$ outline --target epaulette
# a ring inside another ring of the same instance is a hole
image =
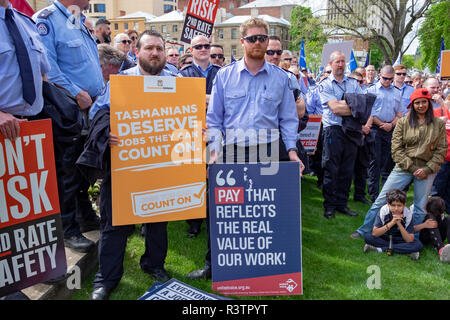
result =
[[[53,13],[54,13],[55,10],[51,8],[46,8],[42,10],[37,17],[37,18],[42,19],[46,19]]]
[[[34,24],[35,24],[34,20],[32,18],[25,14],[15,9],[14,8],[14,12],[17,13],[26,18]]]

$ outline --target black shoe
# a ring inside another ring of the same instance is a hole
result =
[[[201,228],[193,227],[192,224],[189,228],[188,232],[188,236],[189,238],[193,238],[198,236],[201,230],[199,229]]]
[[[333,219],[335,216],[334,210],[332,209],[325,209],[324,213],[324,217],[328,219]]]
[[[63,282],[69,277],[69,273],[66,273],[58,277],[54,278],[48,280],[43,282],[44,284],[51,285],[55,285]]]
[[[107,288],[103,286],[95,288],[90,297],[90,300],[108,300],[110,295],[112,291],[112,289]]]
[[[196,270],[191,272],[187,275],[188,279],[192,279],[191,280],[195,279],[199,279],[203,278],[207,279],[211,279],[211,267],[204,267],[206,268]]]
[[[170,276],[169,275],[164,268],[147,268],[142,270],[144,271],[144,272],[149,274],[150,275],[158,281],[163,282],[170,280]]]
[[[360,202],[363,203],[367,205],[371,205],[373,203],[365,198],[354,198],[355,203],[356,202]]]
[[[95,230],[99,230],[100,228],[100,217],[99,217],[96,215],[95,217],[86,221],[82,222],[79,223],[81,233],[83,233]]]
[[[358,213],[351,210],[347,207],[343,208],[338,208],[335,210],[341,213],[343,213],[350,216],[358,216]]]
[[[68,238],[64,238],[64,246],[72,249],[78,252],[85,253],[89,252],[89,250],[95,246],[94,242],[86,238],[83,235],[79,234],[81,235],[76,235]]]

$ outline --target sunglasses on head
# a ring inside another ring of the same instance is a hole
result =
[[[133,42],[130,40],[122,40],[121,43],[124,44],[130,44]]]
[[[398,76],[406,76],[406,73],[394,73]]]
[[[382,79],[386,81],[392,81],[393,79],[394,78],[390,78],[382,76]]]
[[[256,43],[254,42],[259,41],[261,43],[265,42],[268,38],[268,35],[255,35],[251,36],[245,37],[243,39],[248,42],[252,43]]]
[[[282,54],[282,50],[268,50],[267,49],[266,54],[271,56],[277,54],[277,55],[281,55]]]
[[[222,54],[212,54],[209,56],[213,59],[217,58],[222,59],[224,58],[224,55]]]
[[[177,56],[179,56],[179,54],[169,54],[168,56],[172,57]]]
[[[198,50],[204,49],[202,48],[206,49],[210,49],[210,44],[199,44],[192,47],[195,49]]]

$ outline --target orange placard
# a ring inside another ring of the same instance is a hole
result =
[[[111,100],[110,98],[111,132],[119,137],[119,145],[111,148],[111,158],[113,225],[121,225],[202,218],[206,217],[206,167],[203,154],[205,145],[202,139],[201,129],[204,125],[206,111],[205,78],[186,78],[147,76],[112,76],[110,82]]]
[[[445,50],[441,52],[441,79],[444,80],[450,80],[450,50]]]

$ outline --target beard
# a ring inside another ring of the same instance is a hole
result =
[[[248,57],[255,60],[263,60],[265,57],[266,51],[263,47],[254,45],[254,47],[250,49],[246,52]]]
[[[104,42],[108,44],[111,43],[111,39],[110,34],[108,34],[105,32],[103,32],[102,35]]]
[[[140,66],[143,70],[151,75],[156,75],[158,74],[164,69],[166,61],[164,59],[160,59],[159,57],[153,59],[155,60],[157,59],[157,61],[152,61],[152,57],[151,56],[149,60],[143,59],[138,61]]]

